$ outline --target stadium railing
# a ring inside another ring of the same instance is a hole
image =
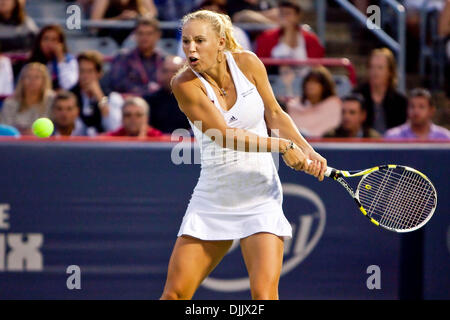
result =
[[[375,24],[363,13],[356,8],[349,0],[335,0],[335,2],[341,6],[345,10],[367,29],[371,32],[395,52],[397,59],[397,65],[399,78],[398,85],[398,89],[403,92],[405,91],[406,87],[405,70],[406,66],[406,14],[404,6],[398,2],[393,0],[381,0],[381,5],[390,7],[395,13],[397,20],[397,31],[396,29],[397,40],[393,39],[382,27]],[[321,39],[323,44],[325,44],[325,40],[324,36],[325,32],[326,8],[327,7],[326,0],[316,0],[316,7],[318,11],[317,16],[317,24],[318,34]]]

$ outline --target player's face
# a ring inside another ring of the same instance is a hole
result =
[[[365,120],[365,112],[361,110],[359,102],[355,101],[344,101],[342,105],[342,127],[346,130],[352,131],[355,130],[359,130],[362,126],[362,125]]]
[[[74,99],[70,98],[71,99],[62,99],[57,101],[53,107],[53,117],[56,124],[61,127],[66,127],[74,124],[78,116],[79,112],[78,108]]]
[[[208,22],[197,20],[192,20],[183,25],[182,36],[183,50],[186,56],[188,62],[191,68],[200,73],[208,70],[217,65],[217,58],[219,50],[223,50],[223,44],[221,47],[220,42],[218,37]]]
[[[432,118],[434,114],[434,108],[429,104],[428,100],[424,97],[414,97],[409,100],[408,109],[408,117],[411,122],[411,124],[416,125],[424,125],[428,123]]]

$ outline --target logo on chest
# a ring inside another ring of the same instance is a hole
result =
[[[230,123],[238,120],[234,115],[232,116],[231,117],[229,120]]]
[[[246,91],[245,90],[242,94],[242,98],[243,96],[244,98],[251,94],[252,94],[255,89],[253,86],[252,88]]]

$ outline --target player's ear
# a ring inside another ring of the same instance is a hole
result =
[[[226,46],[226,39],[223,37],[219,37],[218,43],[219,47],[219,51],[221,51],[225,50]]]

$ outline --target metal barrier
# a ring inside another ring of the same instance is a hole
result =
[[[398,40],[395,40],[377,25],[376,25],[370,20],[352,4],[347,0],[335,0],[338,4],[359,22],[369,30],[396,53],[397,59],[398,77],[399,75],[398,88],[400,91],[405,92],[406,86],[405,76],[406,54],[406,15],[404,6],[393,0],[381,0],[381,3],[390,6],[395,11],[397,18],[397,34]],[[318,13],[317,17],[318,33],[323,43],[325,42],[324,35],[325,34],[326,0],[317,0],[317,5]]]
[[[132,20],[126,21],[121,21],[99,20],[81,19],[81,28],[98,28],[121,29],[131,29],[135,27],[136,21]],[[247,31],[261,31],[277,27],[277,24],[246,23],[235,23],[235,25]],[[66,19],[56,18],[37,18],[33,20],[38,26],[42,26],[50,24],[66,25]],[[175,30],[180,28],[180,21],[160,21],[159,25],[162,30]]]
[[[343,67],[348,71],[348,75],[352,85],[356,85],[357,81],[357,75],[354,67],[350,60],[346,58],[311,58],[303,60],[293,59],[285,59],[265,58],[261,58],[261,61],[267,66],[286,65],[299,66],[303,66],[307,65],[309,66],[318,65],[322,65],[326,67]]]
[[[430,65],[431,77],[431,86],[435,88],[443,85],[445,80],[444,70],[443,66],[445,65],[445,39],[439,36],[437,31],[438,27],[439,9],[430,6],[431,1],[425,0],[420,9],[420,45],[419,68],[419,73],[421,77],[425,77],[426,73],[426,62],[428,61]]]

